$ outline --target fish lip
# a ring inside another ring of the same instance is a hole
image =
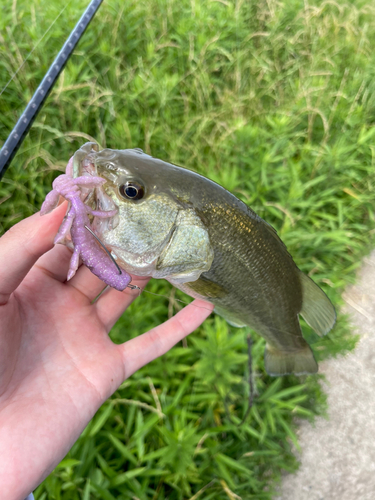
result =
[[[119,151],[106,148],[97,152],[94,159],[97,175],[105,178],[112,183],[115,183],[119,175],[122,171],[121,167],[118,166],[118,161]]]
[[[80,176],[96,176],[101,177],[113,182],[116,180],[119,169],[115,162],[118,152],[107,148],[101,149],[99,147],[96,143],[90,142],[85,144],[78,150],[77,150],[73,156],[73,165],[72,172],[73,178]]]
[[[108,175],[102,175],[106,172],[98,172],[98,165],[96,160],[100,150],[98,144],[93,142],[88,142],[81,146],[82,147],[73,154],[73,161],[72,172],[66,172],[74,178],[81,177],[99,177],[108,179]],[[106,196],[106,191],[103,186],[98,186],[95,188],[82,186],[80,187],[82,201],[89,207],[94,210],[107,211],[118,209],[118,207],[114,202],[110,203],[115,206],[109,206],[108,201],[109,196]],[[96,228],[96,233],[100,234],[100,228],[106,224],[99,220],[95,225],[95,216],[92,222]]]
[[[95,162],[96,174],[97,175],[106,179],[109,181],[114,182],[117,178],[119,169],[110,161],[106,161],[105,164],[102,164]]]
[[[99,152],[99,145],[94,142],[88,142],[81,146],[81,148],[74,153],[73,158],[73,178],[86,175],[95,176],[97,175],[97,169],[94,160],[93,156]]]
[[[113,182],[115,180],[118,169],[115,163],[110,160],[115,160],[117,156],[117,152],[109,149],[100,149],[97,143],[89,142],[81,146],[82,147],[73,154],[73,165],[72,174],[73,178],[81,176],[99,176]]]

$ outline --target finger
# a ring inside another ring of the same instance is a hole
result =
[[[123,344],[116,347],[122,352],[124,367],[125,378],[127,378],[136,371],[146,364],[165,353],[183,338],[196,329],[210,314],[213,311],[214,305],[200,300],[195,300],[169,320],[146,333]]]
[[[147,284],[150,278],[146,277],[142,277],[132,276],[131,285],[136,285],[141,289],[133,289],[127,288],[121,292],[114,289],[109,289],[98,301],[95,305],[98,316],[109,332],[110,330],[119,318],[132,302],[140,295]]]
[[[75,275],[66,285],[73,287],[87,298],[89,302],[93,301],[98,295],[106,286],[106,284],[89,270],[86,266],[82,265],[77,271]]]
[[[39,258],[34,267],[42,271],[50,276],[54,279],[62,282],[66,281],[70,260],[72,256],[72,251],[68,247],[59,244],[54,246],[53,248],[41,257]]]
[[[48,215],[42,217],[37,213],[12,227],[0,240],[0,304],[6,303],[10,295],[18,286],[39,257],[53,247],[53,241],[67,209],[67,204],[63,203]]]

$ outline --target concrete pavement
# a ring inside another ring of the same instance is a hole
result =
[[[307,422],[302,422],[298,432],[302,451],[299,457],[301,464],[298,473],[284,476],[279,493],[275,500],[375,500],[375,250],[364,262],[358,274],[357,284],[349,288],[343,295],[346,303],[345,311],[351,315],[353,327],[361,336],[355,351],[345,356],[320,362],[320,372],[326,375],[326,391],[328,395],[328,408],[329,420],[317,418],[313,426]]]

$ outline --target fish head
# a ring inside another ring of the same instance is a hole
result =
[[[97,197],[97,210],[111,210],[115,206],[118,211],[115,224],[109,224],[104,219],[96,218],[93,225],[95,232],[105,245],[109,247],[126,271],[141,276],[151,276],[177,282],[196,281],[202,272],[210,268],[213,258],[207,230],[192,205],[189,193],[189,182],[184,182],[183,173],[188,171],[152,157],[139,149],[112,150],[107,148],[97,152],[87,145],[86,149],[77,153],[78,174],[91,169],[93,175],[97,175],[107,180],[102,189],[104,194]]]

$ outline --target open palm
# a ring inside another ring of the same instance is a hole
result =
[[[140,336],[121,345],[113,344],[107,333],[140,291],[127,290],[121,292],[111,289],[92,305],[93,300],[104,287],[104,283],[82,265],[72,281],[65,282],[71,253],[65,246],[53,246],[53,238],[62,220],[66,207],[65,203],[49,215],[42,218],[37,214],[21,222],[0,239],[0,482],[2,495],[9,500],[23,499],[46,477],[66,454],[97,410],[125,379],[148,362],[164,353],[201,323],[209,314],[213,306],[195,301],[165,323]],[[143,288],[148,280],[144,278],[134,278],[132,282]]]

